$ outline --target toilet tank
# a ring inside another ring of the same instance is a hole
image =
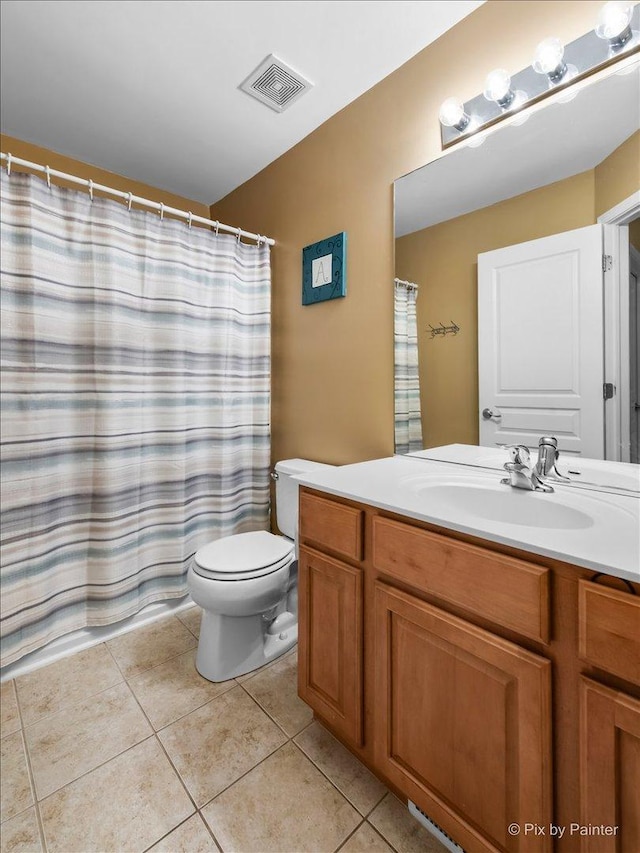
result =
[[[296,537],[298,514],[298,481],[293,479],[292,476],[318,469],[334,467],[326,464],[303,459],[290,459],[277,462],[275,466],[276,477],[275,481],[276,503],[276,519],[279,530],[287,537],[293,541]]]

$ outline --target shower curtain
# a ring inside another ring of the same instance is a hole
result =
[[[394,290],[394,389],[395,411],[395,453],[404,454],[423,449],[418,361],[416,305],[417,288],[395,283]]]
[[[80,192],[51,187],[36,177],[2,174],[1,240],[2,406],[2,534],[1,605],[2,666],[77,628],[109,624],[129,616],[154,601],[185,596],[188,559],[202,543],[225,535],[268,527],[270,435],[270,247],[243,244],[236,239],[150,213],[127,210],[126,206]]]

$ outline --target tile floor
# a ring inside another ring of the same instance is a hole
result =
[[[217,850],[264,853],[390,853],[443,853],[444,848],[410,817],[405,807],[312,717],[312,712],[296,695],[296,654],[295,650],[257,672],[216,685],[198,676],[194,663],[200,617],[199,609],[194,607],[1,685],[1,772],[0,853],[127,853],[147,850],[156,853],[204,853]]]

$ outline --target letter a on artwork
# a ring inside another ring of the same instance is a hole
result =
[[[333,275],[333,259],[331,254],[328,254],[312,260],[312,279],[311,283],[313,288],[320,287],[331,283]]]
[[[324,269],[324,265],[322,261],[318,264],[316,277],[315,284],[325,284],[330,280],[327,276]]]

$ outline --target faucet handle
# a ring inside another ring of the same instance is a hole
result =
[[[554,436],[542,436],[539,441],[538,450],[538,461],[536,465],[536,470],[539,476],[547,477],[549,476],[557,480],[565,482],[571,482],[569,477],[560,474],[557,468],[557,463],[560,453],[557,440]]]
[[[506,448],[509,452],[510,460],[513,463],[530,467],[530,453],[529,448],[523,445],[518,444],[514,445],[507,445]]]

